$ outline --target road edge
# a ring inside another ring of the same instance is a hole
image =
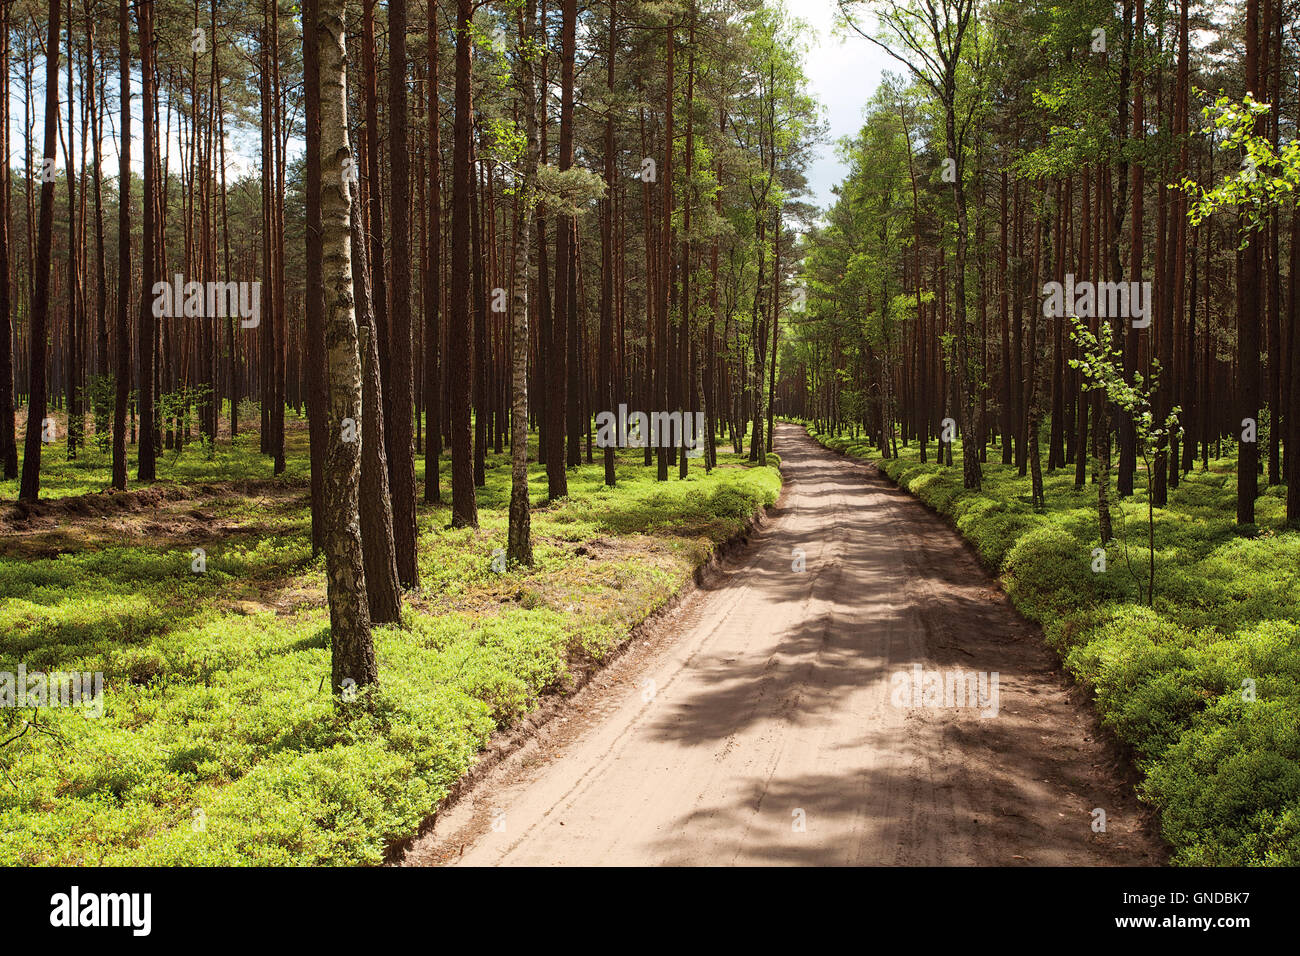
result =
[[[963,546],[987,573],[992,583],[1005,598],[1009,607],[1035,632],[1040,643],[1058,663],[1060,678],[1067,691],[1077,691],[1082,694],[1095,733],[1099,738],[1122,782],[1132,790],[1142,811],[1142,821],[1165,857],[1161,866],[1169,867],[1174,848],[1164,837],[1159,811],[1142,799],[1139,787],[1146,777],[1137,766],[1133,749],[1117,737],[1111,729],[1105,726],[1095,704],[1095,696],[1091,688],[1072,674],[1058,650],[1047,641],[1040,624],[1026,617],[1006,590],[1000,573],[986,561],[977,548],[961,531],[951,516],[933,507],[929,503],[895,480],[875,462],[824,444],[813,436],[806,425],[796,422],[786,422],[803,429],[808,438],[822,448],[869,470],[872,475],[905,494],[943,522],[957,537]]]
[[[473,765],[457,779],[447,794],[425,818],[416,831],[385,846],[382,866],[425,865],[408,863],[406,858],[411,849],[435,828],[439,817],[473,794],[477,786],[503,763],[535,739],[556,719],[569,715],[579,694],[600,674],[624,656],[637,640],[660,628],[706,585],[725,575],[727,563],[749,555],[758,545],[755,536],[770,526],[786,502],[790,484],[777,463],[782,482],[776,501],[755,510],[738,530],[715,546],[707,559],[701,562],[667,601],[629,629],[621,640],[598,662],[581,653],[569,660],[569,678],[562,686],[544,691],[534,709],[509,726],[494,731]]]

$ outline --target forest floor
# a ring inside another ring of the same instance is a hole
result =
[[[861,864],[1138,865],[1163,863],[1167,857],[1134,793],[1128,765],[1102,730],[1082,691],[1069,682],[1039,631],[1016,612],[970,548],[938,516],[869,467],[824,450],[797,425],[781,424],[775,441],[787,486],[770,520],[746,547],[574,698],[563,720],[552,722],[469,790],[407,853],[405,864]],[[983,695],[932,696],[931,677],[959,673],[984,676]]]
[[[311,555],[305,422],[289,416],[286,475],[272,479],[254,428],[209,452],[200,444],[160,455],[157,484],[109,493],[109,455],[93,446],[69,463],[62,442],[44,448],[41,502],[16,504],[17,481],[0,482],[0,671],[103,673],[102,715],[77,707],[0,708],[0,864],[376,864],[414,834],[477,761],[497,730],[519,724],[544,701],[560,698],[624,644],[631,629],[673,600],[717,546],[743,530],[756,510],[775,501],[781,482],[776,466],[751,467],[736,455],[723,455],[711,475],[695,461],[688,478],[659,484],[634,451],[619,453],[617,488],[604,488],[600,463],[569,470],[569,498],[547,504],[544,468],[530,469],[536,567],[496,573],[493,553],[505,547],[510,476],[508,455],[489,454],[478,529],[450,529],[447,504],[418,508],[420,588],[406,594],[402,622],[374,631],[381,679],[371,709],[345,718],[336,712],[328,689],[329,633],[322,558]],[[444,495],[449,498],[449,463],[443,460]]]

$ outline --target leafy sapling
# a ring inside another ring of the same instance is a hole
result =
[[[1085,322],[1072,316],[1072,337],[1080,350],[1080,357],[1069,360],[1071,367],[1081,372],[1087,390],[1103,390],[1109,402],[1127,414],[1133,423],[1137,450],[1145,465],[1149,562],[1145,601],[1150,605],[1154,599],[1155,577],[1154,508],[1152,500],[1153,458],[1159,449],[1168,447],[1170,438],[1178,432],[1181,407],[1173,407],[1163,421],[1156,422],[1152,399],[1158,388],[1160,368],[1158,361],[1153,359],[1149,382],[1137,371],[1131,384],[1124,376],[1121,351],[1109,344],[1113,341],[1109,321],[1102,321],[1099,336],[1092,333]],[[1142,584],[1139,580],[1139,599],[1142,598]]]

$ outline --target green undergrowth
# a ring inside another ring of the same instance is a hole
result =
[[[215,468],[195,445],[159,472],[193,493],[196,482],[214,483],[200,499],[161,504],[147,516],[62,518],[45,530],[0,535],[0,670],[103,672],[103,714],[96,719],[75,708],[0,708],[0,782],[0,865],[378,864],[391,844],[412,835],[474,761],[492,732],[534,709],[543,693],[566,691],[574,661],[602,660],[643,620],[677,593],[718,544],[738,532],[756,509],[775,500],[781,483],[776,466],[750,467],[737,456],[723,454],[711,475],[695,460],[687,479],[659,483],[631,452],[620,454],[616,489],[605,488],[601,462],[569,470],[569,498],[548,505],[544,469],[530,469],[536,566],[493,571],[493,554],[506,546],[509,457],[491,454],[479,498],[480,528],[451,530],[448,506],[419,506],[420,589],[408,594],[401,623],[374,630],[381,681],[369,707],[338,714],[326,685],[331,661],[323,563],[310,549],[304,428],[294,422],[289,434],[289,471],[281,483],[242,492],[237,482],[270,477],[269,461],[257,453],[257,432],[242,435],[234,448],[219,444]],[[108,484],[107,458],[91,450],[74,464],[48,454],[50,497],[100,491]],[[197,546],[207,554],[204,574],[191,570]],[[449,462],[443,460],[443,495],[449,497]]]
[[[1106,547],[1106,571],[1094,571],[1098,541],[1095,484],[1075,490],[1073,466],[1044,475],[1047,510],[1032,508],[1029,481],[1001,462],[1000,448],[990,448],[981,492],[963,490],[960,447],[953,450],[954,466],[945,467],[920,461],[918,445],[900,446],[898,459],[885,459],[864,439],[813,432],[814,437],[834,450],[875,462],[892,480],[950,519],[997,574],[1020,612],[1038,623],[1073,675],[1091,690],[1103,721],[1132,752],[1143,777],[1139,794],[1156,808],[1177,865],[1298,865],[1300,854],[1300,531],[1285,528],[1285,487],[1261,487],[1254,527],[1236,527],[1234,460],[1215,460],[1183,477],[1166,508],[1155,508],[1156,593],[1149,607],[1140,597],[1150,553],[1146,546],[1146,499],[1140,474],[1137,495],[1113,507],[1116,541]]]

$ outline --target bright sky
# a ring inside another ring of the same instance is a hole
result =
[[[791,13],[807,22],[816,35],[812,37],[805,67],[812,93],[825,106],[829,129],[828,141],[818,147],[818,158],[810,165],[808,176],[814,203],[825,209],[834,202],[832,187],[841,181],[847,170],[835,157],[835,143],[840,137],[857,133],[863,120],[863,108],[878,86],[884,69],[901,70],[901,66],[873,44],[852,32],[842,38],[835,38],[833,26],[838,5],[835,0],[787,0]]]

